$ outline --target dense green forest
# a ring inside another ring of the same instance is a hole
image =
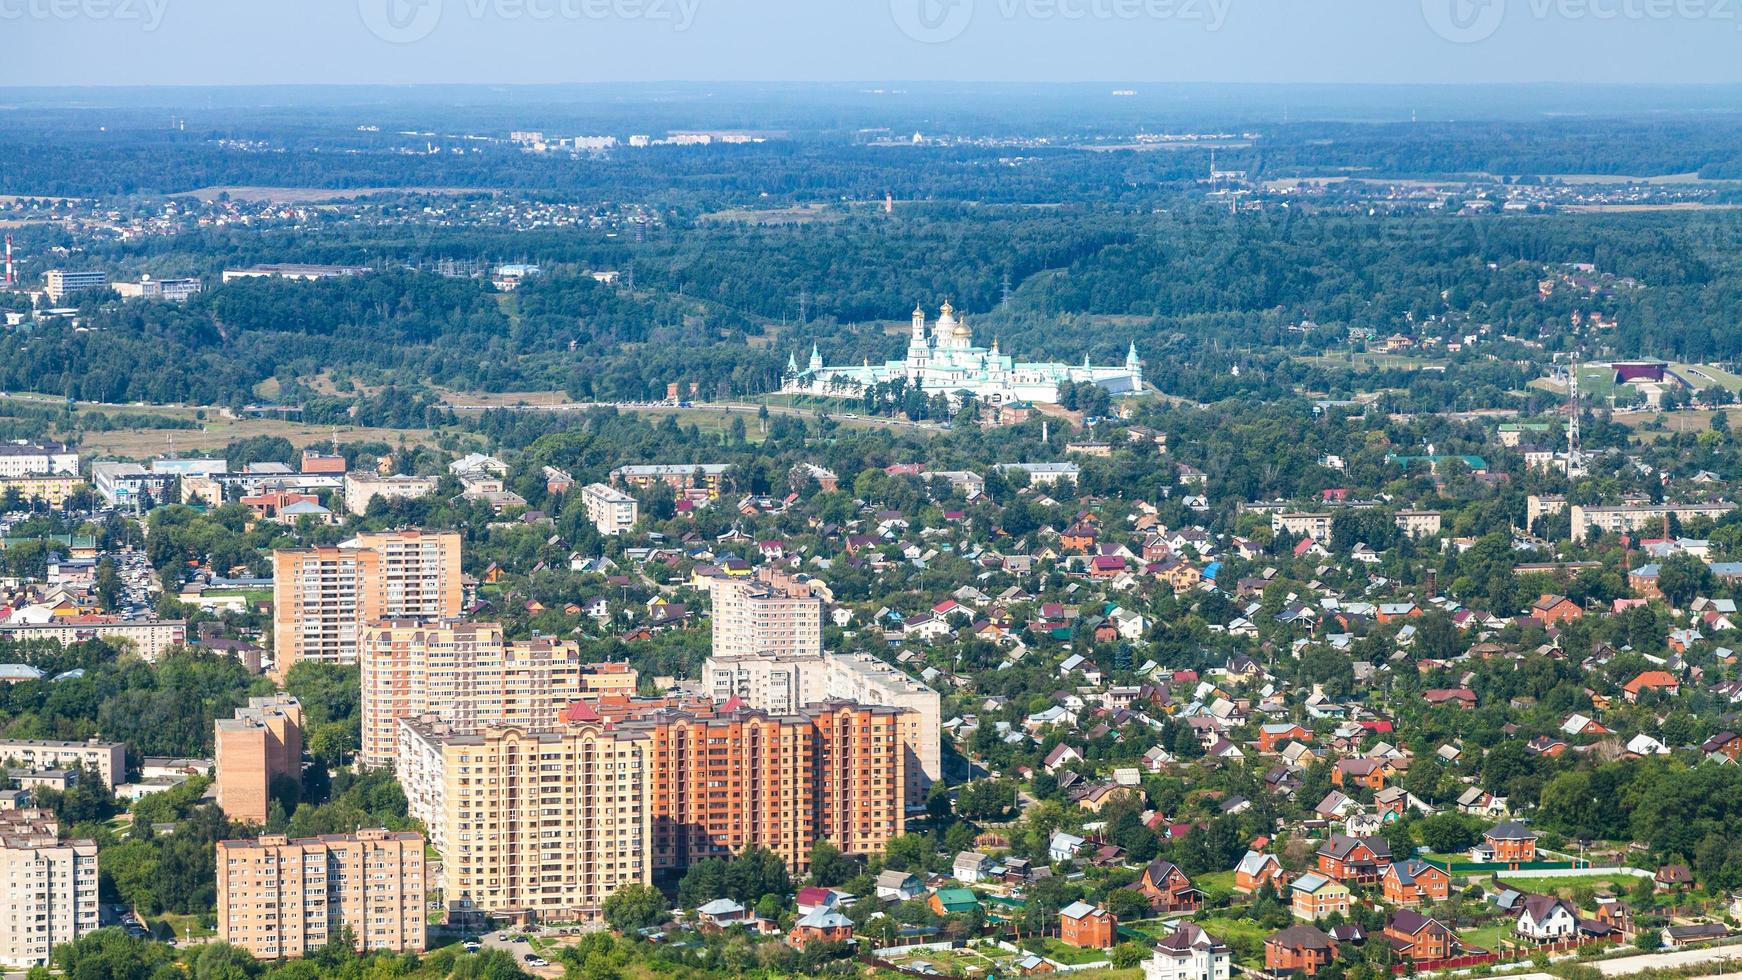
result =
[[[1115,361],[1135,341],[1157,388],[1199,401],[1301,388],[1334,392],[1351,388],[1348,373],[1294,359],[1342,346],[1350,329],[1382,336],[1441,320],[1489,330],[1491,351],[1452,359],[1463,408],[1505,405],[1535,372],[1496,377],[1504,362],[1537,356],[1493,347],[1502,334],[1564,346],[1574,312],[1599,302],[1618,325],[1602,339],[1614,355],[1722,361],[1742,355],[1731,312],[1742,304],[1742,220],[1732,214],[1342,217],[1280,211],[1236,216],[1198,208],[1157,215],[1093,208],[1032,209],[935,207],[911,213],[772,227],[710,222],[682,224],[634,243],[587,232],[529,233],[513,244],[548,270],[511,294],[497,294],[485,282],[403,270],[396,264],[503,249],[499,233],[442,230],[407,241],[388,230],[210,233],[91,249],[91,259],[118,268],[216,272],[228,264],[263,260],[359,261],[399,250],[394,263],[372,275],[314,282],[246,280],[216,285],[184,305],[85,299],[78,323],[51,320],[32,330],[0,368],[0,386],[106,402],[174,402],[239,406],[257,400],[256,385],[277,378],[281,400],[303,404],[306,420],[429,425],[434,399],[417,393],[420,384],[489,391],[559,389],[579,399],[628,400],[662,396],[669,381],[695,383],[702,398],[740,396],[777,389],[786,359],[817,344],[834,363],[899,357],[906,311],[950,298],[985,341],[1024,357]],[[1643,285],[1600,298],[1538,294],[1543,269],[1577,261]],[[371,396],[307,387],[322,372],[372,386]],[[633,268],[634,286],[598,284],[583,271]],[[1434,378],[1415,378],[1409,394],[1433,402]]]

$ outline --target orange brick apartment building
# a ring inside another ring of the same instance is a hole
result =
[[[214,789],[219,806],[230,820],[260,824],[266,823],[273,779],[283,777],[300,781],[301,771],[303,715],[299,701],[290,695],[251,698],[247,707],[236,709],[233,718],[215,720]]]
[[[217,843],[218,938],[263,959],[301,956],[328,943],[348,926],[360,951],[387,950],[399,953],[423,952],[426,944],[424,838],[418,834],[364,828],[356,833],[297,839],[272,834],[253,840],[230,840]]]
[[[686,712],[662,712],[624,728],[648,734],[653,773],[651,800],[653,871],[678,871],[706,858],[734,854],[757,844],[779,855],[796,875],[807,871],[811,846],[825,838],[846,853],[876,854],[905,829],[906,781],[900,727],[903,710],[832,701],[809,706],[798,714],[774,716],[758,711],[736,711],[708,717]]]

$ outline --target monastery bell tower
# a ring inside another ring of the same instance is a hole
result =
[[[925,312],[921,306],[917,304],[912,314],[910,341],[906,357],[906,366],[909,376],[917,379],[919,370],[923,368],[930,359],[930,345],[927,337]]]

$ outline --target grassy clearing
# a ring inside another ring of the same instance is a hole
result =
[[[1492,952],[1500,950],[1502,942],[1510,939],[1513,934],[1511,923],[1503,922],[1466,931],[1459,934],[1459,939],[1467,945],[1484,949]]]
[[[1045,950],[1041,955],[1067,965],[1107,962],[1106,951],[1080,948],[1065,944],[1054,937],[1044,937]]]
[[[1542,877],[1512,876],[1500,879],[1502,884],[1520,891],[1535,894],[1553,894],[1566,898],[1580,888],[1603,889],[1630,889],[1635,879],[1627,875],[1597,874],[1564,877]]]
[[[1230,870],[1201,875],[1193,882],[1210,898],[1224,898],[1233,894],[1235,878],[1235,872]]]
[[[1670,412],[1616,412],[1612,417],[1613,421],[1633,430],[1633,438],[1640,441],[1654,441],[1667,435],[1703,432],[1710,428],[1711,421],[1716,411],[1707,409]],[[1728,407],[1723,410],[1732,429],[1742,421],[1742,408]]]
[[[172,914],[166,913],[157,917],[171,927],[178,939],[186,940],[191,938],[215,936],[215,930],[201,926],[198,915],[188,914]]]
[[[81,433],[79,437],[82,453],[139,458],[175,451],[179,453],[212,451],[224,448],[230,441],[253,436],[281,436],[299,447],[328,443],[336,436],[341,442],[376,441],[397,444],[402,438],[408,443],[435,444],[436,431],[427,429],[395,429],[375,427],[314,425],[277,419],[223,418],[217,408],[179,405],[119,405],[104,403],[76,402],[76,411],[98,411],[116,420],[152,415],[198,422],[200,428],[182,429],[148,428]],[[38,394],[13,393],[1,398],[0,402],[61,406],[65,400]]]
[[[234,440],[255,436],[280,436],[299,447],[325,444],[336,438],[341,442],[382,442],[396,446],[402,439],[409,444],[434,445],[437,434],[435,430],[345,426],[332,427],[265,419],[211,419],[200,429],[148,429],[85,433],[80,438],[82,452],[90,454],[139,458],[161,454],[172,449],[179,453],[220,450]]]

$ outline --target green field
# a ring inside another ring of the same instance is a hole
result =
[[[1204,892],[1206,897],[1212,900],[1224,899],[1233,894],[1235,873],[1231,870],[1202,875],[1195,879],[1195,884]]]
[[[1531,877],[1525,876],[1502,878],[1501,884],[1519,891],[1535,894],[1553,893],[1565,897],[1580,888],[1627,890],[1631,888],[1635,880],[1632,876],[1609,874],[1595,874],[1563,877]]]
[[[1459,933],[1460,940],[1468,945],[1478,947],[1492,952],[1499,951],[1501,943],[1513,935],[1512,925],[1507,921]]]
[[[1579,367],[1579,384],[1581,396],[1589,402],[1604,403],[1623,388],[1632,389],[1631,385],[1615,385],[1614,371],[1605,364],[1586,364]],[[1742,377],[1711,365],[1671,362],[1670,370],[1697,388],[1712,386],[1722,387],[1732,392],[1742,391]],[[1533,382],[1531,386],[1564,395],[1565,387],[1543,378]]]
[[[157,917],[170,926],[177,938],[183,940],[200,937],[207,937],[215,935],[215,930],[203,927],[200,923],[198,915],[186,914],[172,914],[166,913]]]
[[[1040,954],[1059,963],[1070,965],[1104,962],[1108,959],[1104,951],[1074,947],[1063,943],[1054,937],[1043,937],[1045,950]]]

